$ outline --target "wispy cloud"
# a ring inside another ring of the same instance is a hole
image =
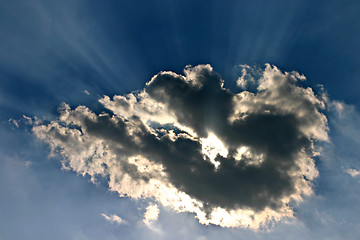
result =
[[[106,220],[112,223],[121,224],[127,223],[122,219],[122,218],[115,214],[108,215],[104,213],[101,213],[101,214],[105,219]]]

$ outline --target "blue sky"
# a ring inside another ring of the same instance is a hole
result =
[[[356,239],[360,232],[359,209],[360,191],[360,176],[352,176],[346,171],[360,169],[358,147],[360,143],[359,120],[360,99],[358,95],[360,70],[360,1],[167,1],[15,1],[0,1],[0,144],[0,239],[215,239],[334,239]],[[225,79],[225,88],[236,89],[236,81],[240,75],[239,64],[262,66],[266,63],[273,64],[283,71],[296,71],[306,76],[308,85],[315,88],[318,84],[322,84],[330,99],[325,112],[329,122],[331,142],[322,144],[321,155],[314,160],[320,176],[314,180],[314,193],[294,208],[296,219],[293,223],[276,222],[270,232],[256,232],[250,229],[207,226],[198,223],[193,214],[177,213],[159,204],[160,214],[155,226],[159,231],[147,227],[142,220],[149,200],[137,200],[121,197],[107,189],[106,181],[92,184],[89,176],[82,176],[72,171],[61,170],[60,156],[48,157],[50,151],[48,146],[34,136],[22,115],[51,121],[58,117],[57,109],[64,101],[72,107],[85,105],[97,113],[102,109],[98,99],[105,95],[125,94],[140,89],[158,72],[168,70],[181,74],[186,65],[209,64]],[[101,214],[116,214],[126,221],[120,224],[107,221]],[[8,119],[18,121],[18,126]]]

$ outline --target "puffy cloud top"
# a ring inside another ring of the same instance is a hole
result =
[[[83,105],[72,110],[66,103],[61,107],[59,119],[48,124],[40,123],[33,126],[34,133],[50,145],[54,151],[63,155],[63,166],[82,174],[89,174],[94,181],[99,177],[109,177],[109,189],[117,192],[122,196],[137,198],[154,198],[163,205],[172,207],[175,211],[195,213],[200,222],[204,224],[215,224],[227,227],[247,227],[258,229],[270,221],[293,216],[289,201],[301,201],[303,196],[312,194],[311,181],[318,175],[313,158],[316,153],[314,149],[314,142],[319,140],[328,141],[327,119],[320,110],[325,106],[325,98],[316,96],[311,88],[302,88],[298,81],[306,81],[305,77],[295,72],[282,72],[274,66],[266,65],[264,69],[256,71],[258,76],[244,76],[252,72],[248,65],[241,78],[241,84],[245,86],[245,79],[251,79],[257,90],[234,93],[224,87],[224,82],[218,73],[214,72],[210,65],[199,65],[194,67],[188,66],[182,75],[171,72],[161,72],[153,77],[143,89],[123,96],[119,95],[112,98],[105,96],[99,100],[111,113],[96,114]]]

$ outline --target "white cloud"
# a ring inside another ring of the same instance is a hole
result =
[[[108,215],[104,213],[101,213],[101,214],[105,219],[106,220],[112,223],[120,224],[124,224],[125,222],[122,218],[115,214]]]
[[[21,126],[25,125],[29,125],[38,124],[39,119],[36,118],[36,117],[33,119],[27,116],[23,115],[21,119],[19,120],[15,120],[11,118],[8,120],[9,124],[14,126],[18,128]]]
[[[19,124],[18,121],[11,118],[8,120],[8,121],[10,125],[14,125],[15,127],[19,128]]]
[[[347,173],[353,177],[356,177],[360,175],[360,171],[356,169],[352,169],[350,168],[346,170]]]
[[[144,215],[144,220],[143,218],[144,223],[148,225],[153,223],[153,222],[157,220],[160,212],[158,206],[155,204],[150,203],[148,207],[147,206],[146,211]]]
[[[241,75],[237,80],[237,85],[241,88],[245,90],[251,85],[253,85],[257,82],[255,78],[257,77],[252,74],[256,72],[256,70],[248,65],[245,64],[243,65],[238,66],[241,67]]]
[[[31,161],[27,160],[26,162],[25,160],[25,165],[26,167],[30,167],[33,163]]]
[[[118,192],[121,197],[144,198],[155,198],[161,205],[171,207],[174,211],[194,213],[201,224],[214,224],[226,227],[242,227],[254,229],[264,228],[269,223],[294,216],[289,202],[301,201],[303,196],[312,194],[312,181],[318,175],[313,158],[316,154],[314,144],[318,141],[328,141],[327,119],[321,111],[325,107],[326,99],[316,95],[311,88],[303,88],[297,83],[306,79],[296,72],[284,73],[274,66],[266,65],[257,79],[258,85],[256,92],[243,91],[236,95],[223,87],[223,79],[208,65],[200,65],[195,67],[186,67],[184,76],[169,72],[162,72],[154,76],[146,85],[145,89],[122,96],[104,97],[98,101],[114,114],[96,114],[83,105],[72,110],[66,103],[61,106],[59,120],[45,124],[38,121],[34,124],[33,131],[36,136],[49,144],[53,154],[60,153],[62,157],[63,168],[72,170],[82,175],[89,175],[94,183],[98,177],[108,177],[109,190]],[[144,224],[150,224],[156,220],[159,213],[157,205],[149,205],[144,217]]]
[[[162,231],[161,227],[158,222],[157,222],[160,211],[157,205],[152,203],[150,203],[146,209],[146,211],[144,214],[144,216],[143,221],[148,228],[154,232],[161,235],[164,234],[163,229]]]

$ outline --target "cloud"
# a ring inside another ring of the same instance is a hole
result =
[[[152,204],[152,202],[146,209],[146,211],[144,215],[144,220],[143,220],[145,224],[149,224],[157,220],[160,212],[158,206],[156,204]]]
[[[241,68],[241,74],[239,78],[237,80],[237,85],[244,90],[248,89],[250,86],[255,85],[256,85],[256,78],[259,77],[259,73],[261,76],[262,71],[261,70],[251,66],[243,64],[238,66]]]
[[[148,227],[152,229],[153,228],[152,226],[155,221],[157,221],[158,217],[160,212],[158,206],[155,204],[150,203],[148,207],[146,208],[146,212],[145,212],[143,221]]]
[[[356,176],[360,175],[360,171],[356,169],[352,169],[350,168],[346,170],[347,173],[353,177],[358,177]]]
[[[36,124],[38,124],[38,119],[36,117],[33,119],[30,117],[23,115],[21,119],[19,120],[15,120],[11,118],[8,121],[8,123],[12,126],[16,126],[14,127],[19,128],[20,126],[27,125],[31,125],[29,126]]]
[[[111,98],[106,95],[98,101],[109,111],[97,114],[83,105],[72,109],[65,103],[59,109],[59,120],[46,123],[36,123],[33,128],[35,135],[50,145],[53,153],[61,153],[63,167],[84,175],[89,175],[93,181],[100,177],[108,178],[110,190],[118,192],[120,196],[136,198],[154,198],[164,206],[170,206],[174,211],[194,213],[201,224],[214,224],[226,227],[246,227],[257,229],[266,226],[270,222],[293,216],[291,203],[302,201],[303,196],[312,194],[312,181],[318,175],[313,158],[317,153],[314,144],[318,141],[328,141],[328,131],[327,120],[321,110],[325,108],[326,99],[324,95],[317,96],[311,88],[302,87],[299,83],[305,81],[305,77],[296,72],[282,72],[274,66],[267,64],[254,81],[256,88],[252,91],[242,91],[234,93],[224,87],[224,82],[210,65],[186,66],[183,76],[172,72],[161,72],[153,77],[146,85],[144,89],[124,95],[117,95]]]
[[[163,236],[164,232],[161,228],[161,227],[157,222],[160,211],[157,205],[152,203],[150,203],[146,209],[146,211],[144,214],[144,216],[143,221],[148,228],[154,232]]]
[[[115,214],[108,215],[104,213],[101,213],[101,214],[105,219],[106,220],[112,223],[123,224],[126,222],[120,217]]]
[[[359,166],[359,154],[355,153],[353,149],[357,149],[360,143],[360,131],[359,129],[360,115],[355,106],[346,104],[346,103],[338,101],[330,101],[329,104],[329,112],[332,114],[328,116],[332,125],[332,131],[334,136],[332,138],[332,142],[335,146],[332,148],[336,148],[336,155],[340,156],[339,158],[340,168],[346,173],[353,177],[356,177],[360,175]]]

